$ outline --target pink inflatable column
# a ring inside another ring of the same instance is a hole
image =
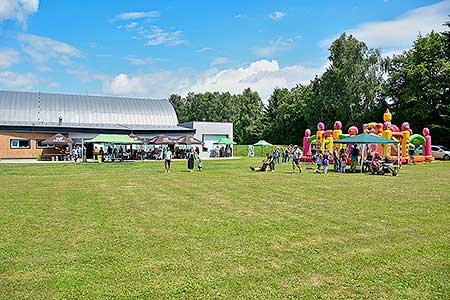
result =
[[[431,146],[432,144],[431,138],[430,131],[428,128],[424,128],[423,130],[423,134],[425,138],[426,142],[425,148],[424,151],[424,155],[427,156],[431,156],[432,154]]]
[[[305,135],[303,139],[303,154],[306,156],[311,156],[311,144],[309,143],[309,139],[311,134],[311,130],[310,129],[306,129],[305,131]]]

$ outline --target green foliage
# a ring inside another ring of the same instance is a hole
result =
[[[411,49],[393,58],[382,58],[379,49],[369,49],[364,42],[358,40],[351,35],[343,34],[333,42],[330,48],[329,65],[323,75],[317,77],[308,85],[299,85],[291,89],[283,88],[276,88],[268,100],[267,106],[263,104],[258,94],[246,88],[242,94],[219,93],[189,94],[184,98],[174,94],[169,98],[177,112],[180,122],[196,120],[234,122],[235,141],[242,144],[251,144],[262,138],[274,144],[301,144],[305,128],[315,129],[318,122],[323,122],[329,130],[337,119],[342,121],[345,129],[351,126],[357,126],[361,129],[362,124],[373,121],[381,122],[384,110],[389,106],[394,114],[394,122],[399,123],[409,121],[414,130],[420,132],[424,126],[432,129],[433,141],[450,146],[450,31],[440,33],[433,32],[424,37],[419,36]],[[450,21],[444,24],[450,28]]]
[[[262,115],[263,111],[263,104],[257,92],[253,92],[250,88],[246,88],[242,94],[237,95],[236,112],[235,116],[233,120],[234,126],[234,131],[237,143],[246,144],[252,144],[257,142],[263,131]]]
[[[332,128],[333,123],[337,120],[341,120],[345,127],[349,127],[355,125],[360,127],[363,123],[380,118],[373,113],[381,111],[380,107],[384,107],[385,103],[381,95],[383,79],[383,75],[385,71],[385,62],[381,57],[380,50],[368,50],[367,46],[352,36],[344,33],[339,38],[335,40],[330,48],[330,55],[329,57],[330,65],[322,76],[315,78],[312,82],[312,97],[309,97],[306,109],[306,116],[309,126],[315,129],[317,122],[324,122],[327,128]]]
[[[410,121],[413,128],[418,128],[429,127],[432,131],[434,143],[439,143],[450,144],[450,52],[449,54],[450,37],[448,32],[443,34],[433,32],[424,37],[420,36],[415,40],[413,48],[405,52],[401,55],[394,57],[390,63],[389,74],[389,78],[386,87],[386,94],[393,98],[392,109],[396,113],[395,119],[399,121]]]
[[[234,123],[234,140],[239,143],[251,144],[257,141],[261,135],[263,128],[262,118],[263,114],[263,104],[257,92],[246,89],[242,94],[236,95],[232,95],[228,92],[222,93],[215,92],[213,93],[209,92],[196,94],[190,92],[185,99],[178,95],[171,95],[169,99],[176,111],[180,122],[193,121],[230,122]]]
[[[311,87],[299,85],[290,90],[279,88],[275,89],[269,100],[265,115],[265,128],[263,138],[273,143],[280,144],[300,144],[305,130],[307,126],[305,118],[305,110],[307,101],[311,96]]]

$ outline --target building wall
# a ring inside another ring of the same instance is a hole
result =
[[[39,155],[46,154],[57,154],[59,150],[53,149],[38,149],[36,140],[45,139],[54,135],[56,133],[48,133],[26,132],[4,132],[0,131],[0,157],[5,159],[10,158],[35,158]],[[11,149],[10,144],[11,139],[30,139],[30,148],[26,149]]]
[[[211,151],[216,147],[212,144],[222,137],[227,137],[233,140],[233,123],[217,122],[195,122],[187,122],[179,125],[190,128],[196,129],[196,134],[195,132],[194,137],[204,143],[200,150],[201,150],[200,155],[202,157],[211,157]],[[206,149],[208,151],[202,151]]]

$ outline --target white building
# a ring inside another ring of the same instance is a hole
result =
[[[201,150],[202,157],[208,157],[209,152],[214,149],[213,142],[223,137],[233,138],[233,125],[229,123],[201,122],[191,122],[179,124],[175,110],[167,99],[157,99],[103,96],[4,91],[0,91],[0,158],[33,158],[57,154],[58,150],[53,147],[41,145],[41,142],[57,133],[70,137],[74,142],[81,144],[83,140],[90,139],[101,133],[106,134],[133,134],[143,138],[150,138],[156,135],[163,134],[172,138],[183,136],[193,136],[205,143]],[[90,143],[86,147],[86,157],[92,158],[94,145]]]
[[[214,150],[216,146],[212,144],[222,138],[226,138],[233,139],[233,123],[217,122],[206,122],[194,121],[178,124],[181,126],[191,129],[195,130],[194,138],[195,138],[203,142],[203,145],[200,150],[200,157],[204,158],[214,156]]]

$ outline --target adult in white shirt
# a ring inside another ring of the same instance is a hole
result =
[[[166,173],[170,173],[171,161],[172,157],[172,153],[170,149],[170,148],[166,151],[165,156],[165,167]]]
[[[295,145],[294,149],[295,149],[292,154],[293,156],[292,165],[293,169],[293,173],[295,173],[296,169],[296,167],[299,171],[299,173],[302,173],[302,170],[300,164],[301,158],[303,154],[300,148],[296,145]]]

